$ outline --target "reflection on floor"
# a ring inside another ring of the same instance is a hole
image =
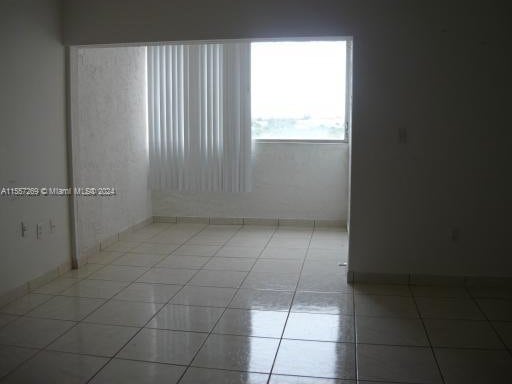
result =
[[[0,375],[6,382],[41,383],[223,383],[270,383],[275,384],[400,382],[405,383],[512,383],[512,291],[502,288],[473,288],[383,285],[346,285],[346,233],[339,229],[185,224],[153,224],[129,235],[91,258],[89,264],[77,271],[72,271],[12,303],[0,309]]]

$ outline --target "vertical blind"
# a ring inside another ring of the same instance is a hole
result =
[[[161,190],[242,192],[250,190],[251,147],[250,72],[250,42],[230,42],[226,43],[180,44],[151,46],[147,47],[149,148],[150,160],[150,183],[153,189]]]

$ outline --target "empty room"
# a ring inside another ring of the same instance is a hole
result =
[[[512,261],[510,119],[508,111],[512,84],[509,9],[499,1],[339,0],[221,1],[191,0],[0,0],[1,81],[0,112],[0,383],[361,384],[455,384],[512,382]]]

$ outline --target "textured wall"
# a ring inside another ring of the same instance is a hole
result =
[[[269,218],[326,219],[347,220],[348,168],[348,144],[259,143],[255,145],[252,191],[247,193],[203,193],[185,194],[153,191],[154,215],[173,216],[246,217]]]
[[[2,48],[0,67],[0,187],[52,186],[67,187],[65,104],[65,58],[60,33],[60,7],[57,1],[30,0],[0,1],[0,44]],[[13,199],[2,196],[0,200],[0,294],[19,286],[71,260],[68,224],[68,199],[64,197],[22,197]],[[20,221],[28,225],[29,230],[23,239],[20,234]],[[36,226],[40,222],[43,226],[43,238],[36,239]],[[53,233],[49,234],[49,222],[50,218],[56,226]]]
[[[146,114],[146,69],[145,48],[85,48],[78,51],[78,132],[79,138],[78,161],[79,165],[77,185],[94,187],[99,186],[114,187],[118,193],[113,197],[83,197],[78,199],[79,244],[82,250],[94,246],[97,241],[116,233],[151,216],[151,201],[148,189],[148,164]]]
[[[349,267],[355,271],[375,272],[495,275],[512,275],[512,227],[509,220],[512,215],[510,172],[511,167],[510,92],[512,81],[511,29],[509,4],[503,1],[411,0],[263,0],[259,1],[205,0],[168,1],[163,0],[70,0],[65,2],[66,12],[65,40],[70,43],[108,43],[272,36],[352,35],[354,39],[353,127],[351,149],[350,226]],[[407,142],[399,142],[399,130],[407,130]],[[451,229],[457,229],[459,234],[453,238]]]

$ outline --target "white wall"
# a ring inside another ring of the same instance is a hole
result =
[[[145,48],[81,48],[78,52],[78,104],[78,166],[76,184],[85,187],[115,187],[117,194],[112,197],[86,197],[78,198],[78,220],[79,244],[81,252],[97,245],[98,242],[148,218],[151,216],[151,198],[148,188],[148,163],[146,113],[146,70]]]
[[[65,58],[60,33],[60,7],[57,1],[28,0],[0,1],[0,45],[1,49],[0,76],[0,187],[41,186],[67,187],[65,104]],[[0,294],[15,288],[71,260],[68,225],[68,199],[64,197],[26,197],[13,199],[0,195]],[[37,223],[42,223],[44,228],[43,238],[37,241],[35,227]],[[20,237],[20,221],[27,223],[29,231],[24,239]],[[56,223],[55,233],[49,233],[49,219]]]
[[[155,215],[166,216],[240,217],[269,218],[324,219],[347,221],[348,171],[348,144],[278,143],[257,143],[254,147],[254,159],[252,191],[247,193],[199,193],[153,192],[153,211]]]
[[[170,2],[163,0],[70,0],[65,2],[65,40],[74,44],[281,36],[350,35],[354,37],[354,90],[353,129],[351,155],[351,203],[350,268],[355,271],[368,272],[498,275],[512,275],[511,187],[509,177],[511,167],[510,92],[512,85],[512,63],[509,14],[506,2],[438,0],[424,1],[398,0],[265,0],[248,2],[225,0],[194,0]],[[398,128],[407,130],[408,143],[398,143]],[[459,241],[451,241],[452,227],[459,228]]]

